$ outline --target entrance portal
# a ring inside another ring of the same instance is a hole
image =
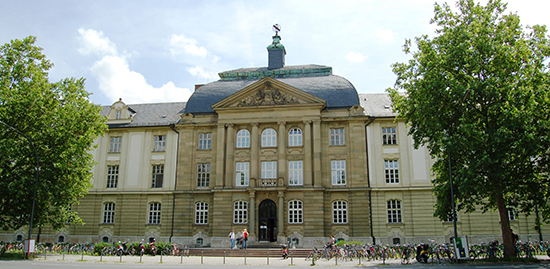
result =
[[[273,242],[277,241],[277,209],[276,204],[272,200],[266,199],[260,203],[258,213],[259,211],[259,241],[266,241]]]

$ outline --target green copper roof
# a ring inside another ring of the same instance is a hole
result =
[[[264,67],[260,68],[253,68],[239,69],[228,71],[223,72],[218,74],[220,76],[220,80],[225,81],[229,80],[252,79],[260,79],[265,77],[280,78],[305,77],[320,76],[327,76],[332,75],[332,67],[317,65],[302,65],[300,66],[286,66],[282,68],[271,70]]]

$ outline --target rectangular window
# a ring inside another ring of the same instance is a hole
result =
[[[302,201],[297,200],[293,200],[288,203],[288,223],[291,224],[301,224],[303,221],[303,205]]]
[[[261,178],[264,179],[276,179],[277,177],[277,162],[275,161],[271,161],[273,162],[262,162],[261,165]]]
[[[336,224],[346,224],[347,222],[347,202],[345,201],[337,201],[333,202],[333,223]]]
[[[303,161],[289,161],[289,185],[303,185]]]
[[[236,186],[248,186],[249,184],[249,162],[237,162],[236,165]]]
[[[160,224],[161,210],[161,204],[159,203],[151,203],[149,207],[149,224]]]
[[[332,185],[346,185],[346,164],[345,160],[335,160],[331,161],[331,168],[332,176],[331,174],[332,181]]]
[[[201,150],[207,150],[211,149],[211,133],[203,133],[199,134],[199,142],[198,149]]]
[[[391,200],[387,202],[388,224],[389,223],[400,223],[402,222],[401,213],[401,208],[400,201],[396,200]]]
[[[195,218],[195,224],[208,224],[208,203],[202,202],[198,202],[200,203],[196,203]]]
[[[383,145],[396,145],[397,143],[396,129],[395,127],[392,127],[388,128],[382,128],[382,131]]]
[[[158,135],[154,137],[154,144],[153,151],[160,152],[165,151],[166,140],[166,136],[164,135]]]
[[[345,145],[345,137],[344,128],[339,128],[335,129],[330,129],[330,145],[333,146],[340,146]]]
[[[244,201],[238,201],[234,203],[234,212],[233,223],[236,224],[247,224],[248,203]]]
[[[516,214],[514,209],[512,208],[508,208],[508,213],[509,221],[514,221],[518,220],[516,218]]]
[[[112,224],[114,223],[115,209],[115,204],[113,203],[106,203],[104,204],[103,219],[103,223],[106,224]]]
[[[162,188],[163,184],[164,165],[154,165],[152,168],[152,179],[151,188]]]
[[[109,152],[112,153],[120,153],[121,151],[121,143],[122,137],[111,137],[110,140],[110,147]]]
[[[197,164],[197,187],[209,187],[210,173],[210,163],[206,163],[202,164]]]
[[[106,188],[117,188],[118,182],[119,170],[119,166],[117,165],[113,166],[108,166],[107,169],[107,181]]]
[[[395,184],[399,183],[399,173],[398,160],[385,160],[385,173],[386,183],[389,184]]]

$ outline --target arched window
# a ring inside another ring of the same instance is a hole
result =
[[[102,238],[102,241],[106,243],[110,242],[109,241],[109,238],[105,236],[105,237]]]
[[[161,204],[157,202],[155,202],[149,204],[149,217],[148,224],[160,224],[161,216]]]
[[[196,244],[200,246],[202,246],[204,243],[204,239],[202,238],[197,238],[196,240]]]
[[[236,201],[234,204],[234,212],[233,223],[236,224],[245,224],[247,223],[248,203],[244,201]]]
[[[63,243],[65,240],[64,236],[59,236],[58,239],[58,243]]]
[[[264,147],[276,147],[277,145],[277,134],[275,130],[271,128],[266,128],[262,133],[262,139],[261,146]]]
[[[402,221],[401,205],[399,200],[391,200],[387,201],[387,207],[388,223],[401,223]]]
[[[302,130],[299,128],[292,128],[289,132],[289,146],[302,146]]]
[[[347,202],[345,201],[334,201],[333,204],[333,223],[336,224],[346,224],[347,222]]]
[[[291,224],[299,224],[303,223],[303,202],[299,200],[293,200],[288,202],[288,223]]]
[[[239,148],[249,148],[250,146],[250,132],[244,128],[237,133],[237,140],[236,147]]]

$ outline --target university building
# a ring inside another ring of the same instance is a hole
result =
[[[203,85],[198,85],[188,102],[145,104],[125,104],[122,99],[103,109],[109,129],[97,142],[98,146],[93,153],[97,164],[94,168],[93,189],[71,209],[77,211],[85,223],[81,226],[70,225],[60,231],[42,228],[41,241],[92,242],[151,239],[189,244],[196,246],[229,247],[228,232],[248,229],[251,244],[293,241],[297,247],[322,247],[331,235],[349,241],[389,244],[417,243],[432,240],[448,243],[453,233],[453,221],[442,221],[433,216],[436,197],[432,195],[431,172],[432,160],[426,148],[415,149],[404,122],[396,120],[388,94],[359,94],[351,82],[332,73],[332,67],[317,65],[285,66],[286,51],[277,33],[268,47],[268,67],[245,68],[219,73],[220,80]],[[501,238],[498,213],[458,214],[458,235],[467,235],[472,244]],[[533,217],[517,216],[511,208],[511,226],[522,240],[538,240]],[[26,238],[25,229],[2,234],[3,241]]]

